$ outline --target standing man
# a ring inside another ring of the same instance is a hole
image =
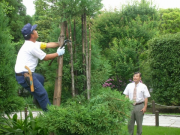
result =
[[[140,82],[141,78],[141,73],[139,72],[135,72],[133,78],[134,83],[129,83],[126,87],[123,93],[124,94],[125,94],[127,98],[129,98],[132,102],[133,100],[133,109],[131,113],[131,118],[128,123],[128,130],[130,134],[131,135],[133,135],[134,131],[134,125],[136,120],[137,126],[137,135],[141,135],[142,133],[142,125],[144,113],[146,112],[148,100],[148,97],[150,97],[150,95],[146,85]]]
[[[45,43],[36,41],[38,37],[38,34],[36,30],[37,25],[33,25],[33,26],[29,23],[23,27],[21,31],[23,36],[25,40],[24,44],[23,44],[18,53],[16,62],[15,67],[15,73],[16,79],[19,84],[33,94],[34,97],[38,102],[43,111],[47,111],[47,105],[51,105],[50,104],[47,92],[46,91],[43,86],[44,84],[44,77],[41,75],[37,73],[35,73],[35,69],[38,63],[38,59],[47,61],[48,60],[54,59],[54,58],[62,55],[65,53],[65,49],[63,47],[62,49],[58,48],[56,53],[48,54],[41,50],[47,48],[52,48],[59,47],[59,44],[55,42]],[[31,70],[33,79],[34,88],[34,92],[32,92],[31,91],[30,88],[30,84],[28,84],[24,78],[24,74],[26,73],[27,75],[28,70],[24,67],[26,66]]]

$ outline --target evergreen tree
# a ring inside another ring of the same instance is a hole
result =
[[[1,65],[0,72],[0,112],[3,113],[1,112],[9,113],[13,111],[17,111],[19,109],[24,105],[23,103],[23,99],[19,97],[18,98],[17,89],[17,83],[15,79],[14,71],[15,59],[14,61],[15,55],[14,51],[15,53],[14,47],[11,43],[12,37],[10,34],[9,27],[8,29],[7,23],[8,25],[8,20],[4,11],[1,4],[0,5],[0,32],[0,67]]]

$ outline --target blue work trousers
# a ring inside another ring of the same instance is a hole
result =
[[[38,102],[43,111],[47,111],[47,105],[51,105],[51,103],[49,101],[48,95],[46,91],[43,86],[44,84],[44,77],[40,74],[36,73],[32,73],[33,79],[34,88],[34,92],[31,92],[30,88],[30,87],[26,82],[23,75],[21,76],[17,76],[16,74],[16,79],[19,84],[24,88],[30,92]]]

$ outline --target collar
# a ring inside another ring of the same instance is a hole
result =
[[[137,85],[137,88],[140,84],[140,81]],[[134,85],[135,87],[135,83],[134,81]]]
[[[37,43],[35,42],[37,41],[34,42],[30,40],[25,40],[25,42]]]

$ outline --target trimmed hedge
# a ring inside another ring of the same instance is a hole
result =
[[[152,80],[153,93],[152,95],[156,102],[157,102],[168,105],[180,105],[180,55],[180,33],[176,33],[178,34],[170,34],[164,35],[160,37],[155,38],[149,41],[150,53],[149,57],[150,59],[150,66],[152,74],[152,76],[153,82]]]

